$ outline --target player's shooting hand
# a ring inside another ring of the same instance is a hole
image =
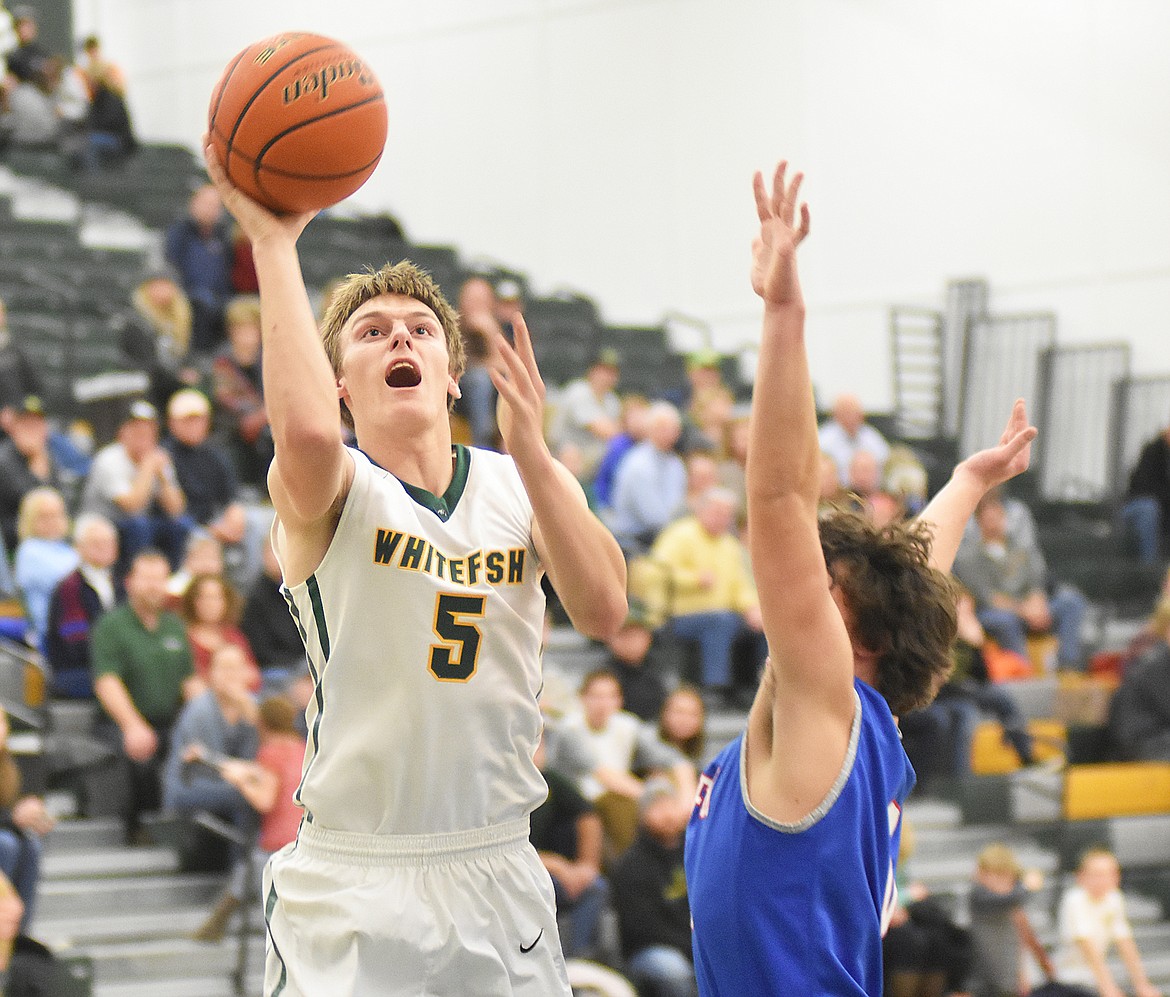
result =
[[[236,220],[250,242],[254,244],[273,237],[290,239],[294,242],[316,214],[316,210],[297,214],[281,215],[274,213],[239,190],[228,177],[211,144],[209,136],[205,134],[203,138],[204,157],[210,179],[217,190],[225,208]]]
[[[517,313],[514,322],[514,344],[510,344],[501,333],[493,332],[490,337],[491,353],[488,359],[488,372],[499,395],[497,421],[506,450],[517,459],[544,445],[543,427],[545,387],[536,363],[530,335],[523,317]]]
[[[786,182],[787,161],[782,161],[777,167],[772,180],[772,191],[768,191],[762,174],[758,171],[753,178],[753,188],[760,224],[760,232],[753,244],[752,287],[767,304],[776,306],[799,303],[802,299],[795,263],[796,249],[810,231],[810,218],[807,204],[800,204],[800,223],[796,225],[796,207],[803,174],[797,172],[790,182]]]
[[[973,454],[958,465],[964,472],[975,477],[984,490],[989,490],[1027,470],[1030,462],[1031,445],[1039,430],[1029,425],[1024,400],[1019,398],[1015,403],[1004,431],[997,445]]]

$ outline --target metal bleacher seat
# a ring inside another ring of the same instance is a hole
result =
[[[601,331],[599,347],[617,349],[622,361],[620,387],[622,392],[634,392],[654,397],[685,382],[685,359],[671,352],[665,326],[608,326]]]
[[[597,352],[600,326],[595,304],[588,299],[576,294],[544,298],[535,298],[527,303],[524,310],[525,319],[532,337],[534,353],[543,378],[547,384],[563,385],[584,373]]]

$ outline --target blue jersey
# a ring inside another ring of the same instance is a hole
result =
[[[894,869],[900,837],[902,803],[914,784],[914,774],[888,706],[877,691],[855,679],[857,706],[847,754],[838,778],[820,805],[806,819],[791,825],[773,821],[753,807],[748,796],[742,736],[730,743],[702,774],[686,838],[685,863],[692,917],[694,964],[702,997],[753,997],[757,995],[816,995],[881,997],[882,991],[881,941],[896,900]]]

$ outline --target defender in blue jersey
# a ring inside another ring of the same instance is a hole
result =
[[[753,182],[761,229],[753,247],[752,284],[766,306],[753,400],[747,474],[750,547],[770,655],[745,731],[702,774],[687,834],[685,860],[693,925],[693,951],[700,992],[705,997],[881,995],[881,938],[896,900],[894,869],[901,829],[901,808],[915,778],[901,744],[894,714],[929,703],[948,673],[956,624],[954,592],[947,575],[969,514],[985,491],[1026,469],[1036,429],[1028,426],[1023,402],[1017,402],[999,445],[964,460],[916,523],[879,527],[844,511],[818,519],[819,452],[814,402],[804,340],[804,309],[795,251],[810,229],[807,205],[797,206],[801,175],[786,183],[786,163],[779,164],[769,192],[760,173]]]

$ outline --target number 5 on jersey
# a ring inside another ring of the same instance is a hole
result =
[[[482,635],[480,628],[473,622],[468,622],[466,618],[483,618],[485,597],[440,593],[437,598],[433,630],[442,642],[430,645],[429,671],[440,681],[466,682],[475,674]]]

